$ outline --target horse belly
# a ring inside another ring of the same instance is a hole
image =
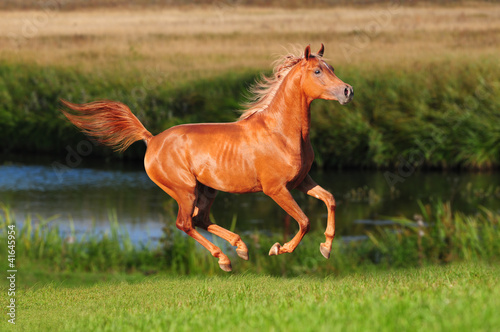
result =
[[[242,193],[263,191],[258,179],[256,167],[253,156],[253,149],[244,142],[235,138],[221,137],[215,137],[213,136],[205,140],[205,144],[200,145],[192,150],[191,159],[194,174],[198,181],[212,188],[222,191],[234,193]]]
[[[234,161],[232,165],[225,164],[219,165],[208,163],[201,166],[195,171],[195,174],[197,181],[217,190],[233,193],[245,193],[262,191],[262,188],[255,173],[250,166],[240,161]]]

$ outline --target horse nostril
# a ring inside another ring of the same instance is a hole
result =
[[[344,93],[345,97],[349,97],[350,93],[350,90],[347,88],[345,88]]]

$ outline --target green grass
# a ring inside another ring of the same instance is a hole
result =
[[[168,277],[162,276],[148,277],[139,282],[105,282],[89,287],[66,288],[64,284],[55,283],[22,289],[17,294],[18,307],[17,330],[28,331],[245,331],[492,331],[500,329],[500,317],[497,310],[500,306],[499,266],[471,262],[466,264],[454,264],[447,266],[428,266],[417,269],[405,269],[348,274],[343,276],[285,278],[250,275],[215,277]],[[4,328],[8,324],[4,318],[1,323]]]

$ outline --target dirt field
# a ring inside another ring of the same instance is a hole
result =
[[[38,11],[0,11],[0,59],[50,65],[75,66],[89,70],[112,66],[123,68],[137,68],[152,67],[184,75],[197,77],[244,68],[255,69],[269,68],[274,57],[296,47],[312,44],[314,50],[322,41],[326,46],[326,56],[335,64],[370,64],[388,65],[441,58],[480,57],[484,55],[498,54],[500,50],[500,6],[490,3],[454,7],[403,7],[395,5],[380,5],[375,7],[316,9],[274,9],[252,8],[230,5],[210,6],[203,9],[113,9],[66,11],[48,7]]]

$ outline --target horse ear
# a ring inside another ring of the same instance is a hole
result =
[[[321,43],[321,47],[317,54],[319,57],[323,57],[324,51],[324,45],[325,44]]]
[[[311,53],[311,49],[309,44],[305,49],[304,54],[304,58],[307,60],[309,60]]]

